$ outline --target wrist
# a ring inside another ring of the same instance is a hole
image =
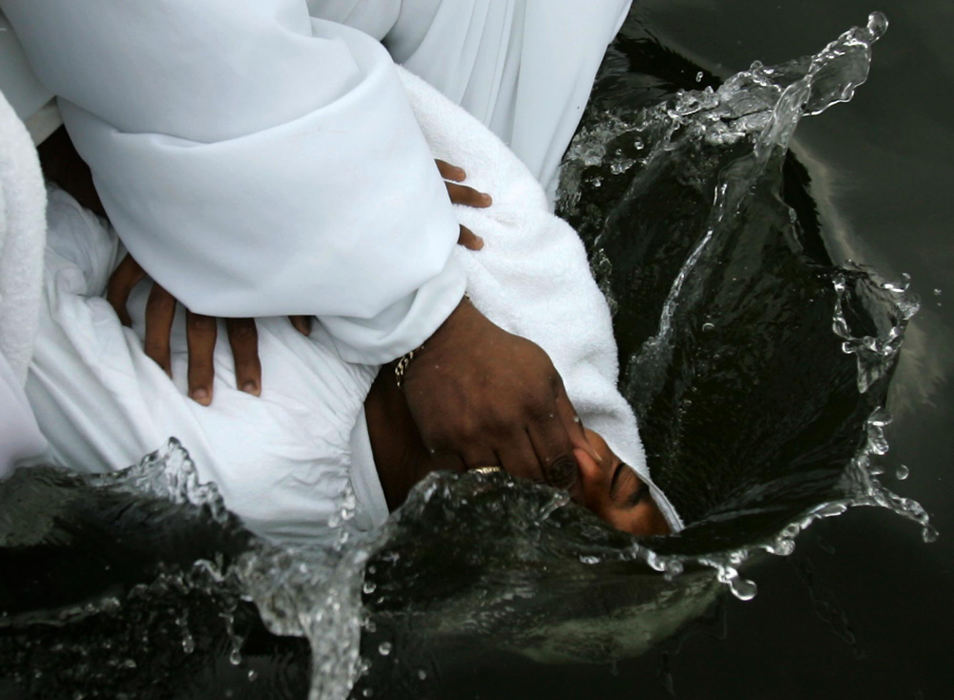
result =
[[[473,308],[466,293],[465,293],[458,304],[445,320],[425,342],[397,358],[391,363],[396,385],[400,389],[404,382],[405,376],[413,360],[422,353],[427,345],[438,342],[448,333],[448,328],[455,326],[460,319],[460,314],[466,314],[465,307]],[[453,329],[449,331],[453,335]]]

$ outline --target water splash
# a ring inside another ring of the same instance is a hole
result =
[[[148,495],[170,500],[174,504],[190,504],[208,512],[214,521],[225,524],[230,516],[216,485],[211,482],[200,482],[198,472],[188,452],[176,438],[170,438],[165,445],[158,450],[145,456],[139,463],[124,470],[97,475],[90,478],[90,485],[138,495]]]
[[[833,318],[833,332],[843,340],[842,349],[847,354],[855,355],[857,359],[859,392],[864,393],[893,368],[902,344],[908,321],[918,312],[920,304],[917,298],[909,289],[910,277],[903,274],[901,281],[892,283],[882,280],[876,272],[858,265],[849,260],[843,270],[834,276],[833,284],[837,297]],[[844,307],[851,296],[862,297],[860,301],[873,311],[871,315],[876,324],[876,334],[854,333]]]
[[[661,428],[663,442],[652,449],[675,455],[688,450],[683,435],[696,433],[700,419],[690,428],[684,412],[692,409],[698,384],[713,392],[705,376],[726,374],[718,337],[739,337],[730,319],[752,319],[736,309],[747,303],[742,291],[724,293],[735,307],[716,308],[714,290],[758,288],[736,271],[751,273],[752,258],[730,259],[752,229],[766,226],[795,253],[796,263],[830,285],[835,294],[831,325],[844,353],[855,356],[858,394],[883,394],[898,357],[907,324],[920,305],[903,277],[899,283],[886,282],[873,271],[849,261],[842,267],[825,269],[805,252],[803,214],[780,200],[779,193],[793,135],[800,120],[849,100],[868,77],[872,45],[886,32],[888,22],[881,13],[871,13],[865,26],[849,29],[816,54],[771,67],[758,62],[716,87],[678,91],[673,98],[634,113],[593,111],[567,152],[559,208],[579,229],[590,249],[593,270],[613,309],[618,331],[641,327],[634,314],[646,312],[644,303],[629,312],[623,298],[641,299],[652,289],[646,280],[669,279],[656,324],[632,351],[625,337],[621,341],[624,389],[642,419],[664,414],[669,423]],[[927,541],[936,536],[923,509],[915,502],[896,496],[879,482],[876,458],[889,450],[883,429],[891,417],[880,407],[865,419],[863,443],[843,470],[838,493],[831,489],[789,521],[761,536],[750,535],[743,546],[711,547],[705,554],[655,553],[647,563],[670,578],[697,565],[707,566],[740,599],[755,595],[755,585],[739,576],[739,567],[759,551],[785,556],[793,552],[797,535],[817,519],[839,515],[851,507],[871,505],[886,508],[921,525]],[[701,507],[711,526],[737,516],[769,519],[770,508],[751,505],[779,490],[753,483],[747,495],[736,483],[731,505]],[[622,270],[631,247],[638,247],[643,261],[652,247],[667,251],[680,236],[693,242],[669,254],[678,267]],[[636,174],[614,179],[618,159],[635,158]],[[675,214],[648,215],[654,200],[663,198]],[[821,287],[799,304],[812,304],[828,296]],[[681,379],[673,366],[691,362],[690,379]],[[746,327],[747,333],[765,343],[765,331]],[[766,246],[767,235],[747,241],[750,246]],[[765,302],[790,306],[795,300],[782,298]],[[793,503],[799,500],[797,482],[792,482]],[[601,177],[599,192],[591,184],[596,175]],[[744,376],[758,383],[759,375],[750,373]],[[685,460],[674,459],[673,471]],[[722,399],[731,405],[731,391]]]

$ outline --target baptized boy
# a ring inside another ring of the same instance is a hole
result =
[[[411,487],[433,469],[465,470],[463,462],[425,449],[404,398],[391,366],[356,365],[342,360],[330,335],[317,325],[307,338],[282,318],[258,319],[259,352],[265,374],[260,398],[238,390],[230,349],[222,342],[215,350],[216,401],[204,407],[188,399],[185,383],[187,355],[183,320],[177,317],[171,336],[173,382],[141,349],[147,284],[135,289],[128,305],[134,329],[125,329],[102,295],[123,250],[113,232],[62,190],[50,190],[45,288],[46,300],[27,392],[55,460],[79,470],[122,469],[175,435],[190,452],[202,479],[216,482],[228,506],[255,532],[284,540],[320,536],[346,493],[355,494],[357,527],[377,527],[404,501]],[[663,534],[681,528],[681,521],[663,493],[651,482],[631,409],[616,387],[618,368],[609,310],[591,275],[583,246],[572,228],[550,213],[544,191],[523,164],[483,125],[420,80],[403,73],[412,106],[435,155],[466,166],[469,183],[495,195],[490,208],[457,207],[461,223],[482,236],[486,244],[477,252],[460,247],[456,252],[467,273],[470,304],[508,332],[533,340],[548,353],[586,430],[593,454],[577,449],[578,485],[572,496],[612,526],[638,535]],[[512,461],[491,453],[482,459],[489,466]],[[411,362],[430,362],[426,350]]]

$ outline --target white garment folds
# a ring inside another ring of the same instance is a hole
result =
[[[100,195],[123,242],[150,274],[193,310],[219,316],[317,314],[346,359],[378,364],[419,345],[454,308],[464,288],[463,274],[451,256],[458,229],[426,144],[405,101],[390,57],[375,39],[383,39],[396,57],[501,134],[541,181],[552,183],[557,165],[578,121],[600,59],[629,5],[629,0],[451,0],[163,0],[0,0],[41,82],[59,96],[60,110],[79,151],[91,166]]]
[[[283,317],[259,320],[259,348],[264,372],[260,399],[237,391],[229,345],[220,341],[215,353],[215,401],[205,408],[187,398],[185,341],[181,317],[176,322],[172,339],[174,383],[142,352],[142,320],[147,288],[139,286],[130,305],[135,329],[124,329],[101,294],[121,250],[114,236],[63,192],[50,192],[46,303],[27,393],[61,462],[80,469],[122,468],[174,435],[190,450],[202,478],[217,482],[229,507],[259,533],[285,538],[315,535],[337,509],[348,484],[357,495],[359,523],[366,528],[381,522],[388,513],[370,453],[362,404],[378,367],[345,362],[326,330],[320,326],[305,339]],[[649,476],[633,413],[616,388],[617,362],[609,310],[592,277],[581,241],[567,224],[550,213],[544,191],[527,169],[486,127],[421,81],[405,73],[411,104],[434,153],[466,167],[472,185],[494,194],[494,205],[487,209],[458,208],[459,219],[485,238],[485,249],[475,252],[455,247],[454,262],[466,271],[468,289],[476,306],[503,328],[536,341],[550,354],[584,423],[603,434],[611,448],[645,478]],[[653,495],[675,529],[682,525],[665,497],[653,486]]]

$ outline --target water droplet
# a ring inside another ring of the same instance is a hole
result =
[[[769,550],[773,554],[780,556],[789,556],[795,551],[795,543],[793,539],[780,536]]]
[[[389,642],[383,642],[378,646],[378,651],[381,656],[387,656],[391,653],[392,649],[392,644]]]
[[[362,587],[363,593],[368,594],[372,594],[376,589],[376,584],[371,581],[365,581]]]
[[[123,667],[129,669],[133,669],[137,668],[137,663],[132,658],[128,658],[123,661]]]
[[[729,587],[734,596],[740,600],[745,601],[753,600],[757,593],[757,586],[755,582],[751,580],[738,577],[734,577],[729,582]]]
[[[942,292],[943,291],[939,288],[934,288],[933,291],[934,296],[941,296]]]
[[[902,464],[897,469],[895,475],[896,479],[901,480],[906,480],[910,474],[910,470],[906,465]]]
[[[417,673],[418,678],[423,681],[427,679],[427,673],[425,669],[419,669]]]
[[[704,76],[704,72],[700,71],[696,73],[695,80],[698,83],[702,81]]]
[[[645,146],[644,142],[640,139],[636,139],[633,144],[635,149],[638,150],[642,150]]]
[[[365,688],[362,692],[363,697],[369,698],[373,696],[373,689],[369,688]]]
[[[234,666],[240,665],[242,661],[242,657],[240,649],[237,647],[233,647],[230,652],[229,657],[229,662]]]
[[[710,332],[715,329],[715,324],[714,324],[710,322],[705,322],[702,326],[702,331],[705,332]]]
[[[257,672],[253,669],[249,669],[247,676],[249,682],[253,682],[257,680],[258,676]]]
[[[888,29],[889,23],[885,15],[880,12],[872,12],[868,18],[867,27],[871,42],[877,41]]]
[[[584,564],[589,565],[594,565],[600,563],[600,559],[596,556],[588,555],[579,555],[579,561]]]

